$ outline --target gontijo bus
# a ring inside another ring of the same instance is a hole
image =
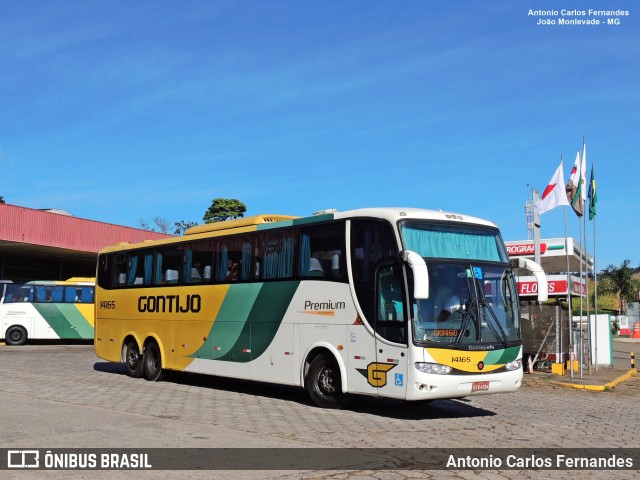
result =
[[[522,382],[521,318],[513,269],[520,266],[532,270],[538,279],[540,300],[545,300],[546,278],[538,264],[522,258],[511,264],[498,228],[488,221],[452,213],[416,209],[374,208],[342,212],[328,210],[303,218],[275,215],[263,215],[192,227],[184,236],[145,243],[112,245],[99,253],[97,269],[95,351],[100,358],[126,364],[129,375],[157,381],[165,369],[303,386],[317,405],[325,407],[341,407],[352,394],[423,400],[516,391]]]
[[[66,281],[33,281],[25,283],[0,282],[0,331],[7,345],[20,345],[35,339],[41,340],[62,339],[66,340],[93,339],[94,311],[94,278],[73,277]]]

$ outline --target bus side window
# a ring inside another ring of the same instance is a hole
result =
[[[184,275],[180,276],[183,271],[183,264],[185,256],[185,252],[184,247],[172,247],[171,246],[157,250],[154,265],[154,284],[179,284],[181,279],[184,280]]]
[[[44,286],[40,285],[35,287],[35,301],[39,303],[62,303],[64,300],[64,292],[65,288],[62,286]]]
[[[388,265],[380,268],[378,274],[377,294],[378,298],[377,306],[378,312],[375,328],[378,333],[386,339],[398,343],[407,343],[407,332],[403,305],[402,284],[399,267],[394,265]]]
[[[292,278],[294,273],[295,251],[295,237],[292,231],[288,230],[281,230],[273,232],[265,233],[258,236],[257,243],[261,245],[264,255],[264,262],[262,270],[262,277],[265,279],[283,279]]]
[[[33,299],[33,290],[31,287],[23,285],[10,285],[7,290],[7,293],[5,299],[5,303],[26,302],[31,302]]]
[[[376,269],[380,261],[394,258],[397,253],[397,248],[394,234],[391,226],[388,222],[363,219],[351,220],[351,256],[354,284],[356,294],[366,320],[370,322],[374,321],[374,306],[376,302],[374,298],[375,277]]]
[[[209,283],[211,279],[212,266],[215,243],[211,240],[199,240],[191,244],[191,248],[185,252],[185,256],[184,273],[185,283]]]
[[[247,281],[251,280],[252,254],[252,243],[250,237],[246,236],[239,236],[235,237],[224,237],[219,240],[216,246],[215,255],[216,265],[214,281],[220,283]]]
[[[345,234],[343,222],[300,228],[298,260],[298,274],[300,278],[319,279],[325,279],[337,281],[346,281],[345,250]]]
[[[94,288],[89,286],[66,286],[65,291],[64,299],[65,303],[93,303],[93,294]]]
[[[105,289],[109,289],[117,285],[112,285],[112,279],[111,270],[113,267],[114,255],[110,254],[100,255],[98,261],[97,283],[101,288]]]
[[[126,284],[126,276],[127,268],[126,253],[119,253],[115,255],[115,268],[113,268],[113,272],[112,285],[117,288],[123,288]]]
[[[138,287],[151,285],[153,266],[153,253],[150,251],[144,251],[129,256],[128,269],[126,280],[126,283],[129,287],[133,286]]]

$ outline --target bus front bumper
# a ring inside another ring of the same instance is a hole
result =
[[[522,368],[517,370],[479,375],[446,375],[426,374],[419,372],[414,372],[414,377],[408,386],[406,400],[422,400],[463,397],[499,393],[516,392],[522,384],[523,374]]]

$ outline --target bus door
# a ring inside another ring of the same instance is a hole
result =
[[[408,354],[407,343],[408,336],[407,321],[407,312],[404,306],[404,294],[402,286],[402,268],[397,262],[380,265],[377,270],[375,297],[375,317],[374,328],[376,332],[375,348],[376,352],[376,362],[372,372],[369,372],[369,383],[377,387],[379,396],[399,398],[405,398],[407,385]]]

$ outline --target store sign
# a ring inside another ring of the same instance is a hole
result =
[[[532,243],[524,243],[521,244],[506,245],[508,256],[531,255],[535,255],[535,245]],[[547,251],[547,247],[546,243],[540,243],[540,253],[543,254]]]
[[[561,296],[567,294],[567,280],[565,275],[553,275],[547,277],[548,283],[548,292],[550,296]],[[517,284],[518,292],[519,296],[536,296],[538,292],[538,285],[534,277],[528,276],[523,277],[518,277]],[[572,276],[571,287],[571,295],[576,296],[586,296],[586,286],[583,280],[582,282],[577,278]]]
[[[566,295],[567,291],[567,280],[548,280],[548,291],[549,295]],[[518,288],[518,292],[520,296],[530,296],[537,295],[538,285],[536,281],[525,281],[517,283]]]

